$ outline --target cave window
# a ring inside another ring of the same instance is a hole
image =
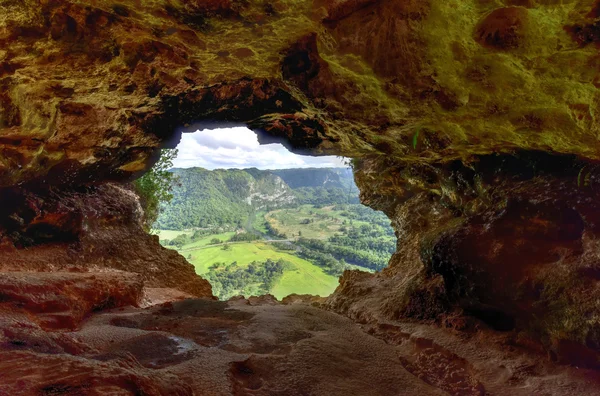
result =
[[[260,145],[256,133],[244,127],[205,130],[183,134],[173,168],[177,180],[173,189],[173,200],[164,206],[154,228],[164,246],[176,250],[195,266],[197,273],[211,282],[214,294],[223,300],[239,294],[246,296],[272,294],[279,299],[293,293],[327,296],[335,290],[340,276],[346,268],[374,272],[385,267],[396,246],[394,234],[385,215],[361,205],[348,158],[332,156],[311,156],[294,154],[280,143]]]

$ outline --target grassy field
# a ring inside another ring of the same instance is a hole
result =
[[[193,233],[193,231],[188,231],[166,230],[154,230],[153,229],[152,234],[158,235],[161,241],[166,240],[171,240],[182,234],[190,235],[190,237]]]
[[[223,250],[221,246],[210,247],[190,252],[192,258],[188,259],[195,267],[197,273],[201,275],[208,272],[210,266],[216,262],[224,262],[228,264],[235,261],[241,266],[247,265],[254,261],[264,261],[268,259],[277,260],[281,258],[291,263],[292,267],[286,271],[270,292],[279,299],[293,293],[326,296],[332,293],[338,285],[338,279],[325,273],[322,269],[307,261],[289,253],[277,250],[268,244],[257,242],[239,244],[231,245],[231,250]]]
[[[296,259],[295,261],[290,260],[297,268],[284,272],[283,276],[279,279],[270,292],[277,298],[280,299],[294,293],[299,294],[303,294],[318,295],[322,297],[329,296],[339,284],[338,278],[327,274],[320,268],[305,260],[292,256],[290,256]]]
[[[327,296],[333,292],[339,283],[337,277],[325,273],[322,268],[288,251],[279,250],[273,245],[264,241],[242,242],[229,243],[228,250],[223,250],[223,245],[211,246],[210,241],[216,238],[226,243],[235,233],[229,232],[206,236],[185,245],[178,250],[195,268],[197,274],[206,276],[213,264],[219,262],[227,265],[236,262],[242,268],[254,261],[265,262],[268,258],[275,261],[282,259],[292,264],[268,291],[279,299],[293,293]],[[311,205],[303,205],[293,209],[282,209],[269,212],[259,211],[249,218],[245,226],[250,232],[257,231],[267,235],[267,230],[264,225],[265,221],[269,222],[272,228],[292,239],[300,237],[299,230],[302,237],[326,240],[337,233],[341,233],[340,229],[361,226],[369,223],[357,220],[349,220],[349,211],[333,210],[334,206],[315,208]],[[183,233],[189,235],[193,232],[163,230],[159,234],[161,240],[172,239]],[[259,292],[260,284],[246,284],[243,289],[247,293]],[[370,271],[366,268],[347,264],[349,268]],[[230,282],[226,293],[232,292]]]
[[[223,250],[222,246],[207,247],[203,249],[192,251],[185,255],[187,258],[190,254],[192,259],[187,259],[196,267],[196,273],[201,275],[208,272],[210,266],[217,262],[224,262],[227,264],[237,261],[239,265],[246,265],[253,261],[267,260],[267,258],[274,259],[279,258],[279,253],[263,243],[248,242],[250,243],[230,244],[231,250]]]
[[[227,233],[216,234],[210,235],[202,238],[192,243],[186,245],[180,250],[182,254],[188,250],[202,247],[210,245],[212,239],[216,238],[226,243],[231,237],[235,235],[235,232],[225,232]]]
[[[275,210],[265,215],[266,220],[270,223],[273,228],[291,238],[299,236],[297,231],[301,230],[302,237],[316,239],[326,239],[332,236],[344,226],[344,220],[348,226],[351,222],[342,215],[343,211],[339,211],[333,210],[333,206],[319,208],[315,208],[311,205],[303,205],[297,208]],[[357,227],[368,223],[355,220],[351,223]],[[309,224],[302,224],[308,220]]]

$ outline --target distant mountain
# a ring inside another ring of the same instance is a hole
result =
[[[173,189],[173,199],[169,204],[164,206],[156,224],[156,228],[177,230],[193,228],[203,228],[230,225],[242,226],[256,210],[273,210],[278,208],[296,206],[301,204],[328,205],[351,203],[358,203],[358,191],[350,169],[338,168],[287,169],[283,170],[259,170],[255,168],[240,170],[236,169],[211,171],[202,168],[176,169],[171,170],[178,178],[178,182]]]
[[[301,169],[293,169],[273,170],[269,171],[280,177],[293,189],[307,187],[343,188],[358,191],[354,181],[352,169],[348,168],[305,168]]]
[[[353,172],[351,168],[304,168],[302,169],[294,169],[272,170],[272,173],[282,178],[293,190],[300,204],[311,204],[320,206],[338,204],[359,204],[359,191],[354,181]]]

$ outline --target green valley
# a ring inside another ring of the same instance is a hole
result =
[[[395,238],[386,216],[356,203],[357,191],[350,173],[339,169],[290,169],[282,171],[236,170],[209,171],[197,168],[174,170],[179,179],[173,193],[176,198],[159,216],[157,233],[163,245],[176,250],[195,266],[196,272],[210,281],[215,295],[224,300],[237,295],[251,296],[269,293],[280,299],[292,293],[328,296],[337,286],[339,277],[344,270],[378,271],[385,267],[395,248]]]

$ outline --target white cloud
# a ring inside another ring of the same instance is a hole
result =
[[[255,133],[244,127],[237,127],[199,131],[192,133],[184,133],[178,148],[178,156],[174,162],[174,166],[182,168],[201,167],[208,169],[229,168],[248,168],[255,167],[261,169],[274,169],[320,167],[345,167],[345,158],[331,156],[319,157],[302,156],[291,153],[281,144],[260,145]]]

